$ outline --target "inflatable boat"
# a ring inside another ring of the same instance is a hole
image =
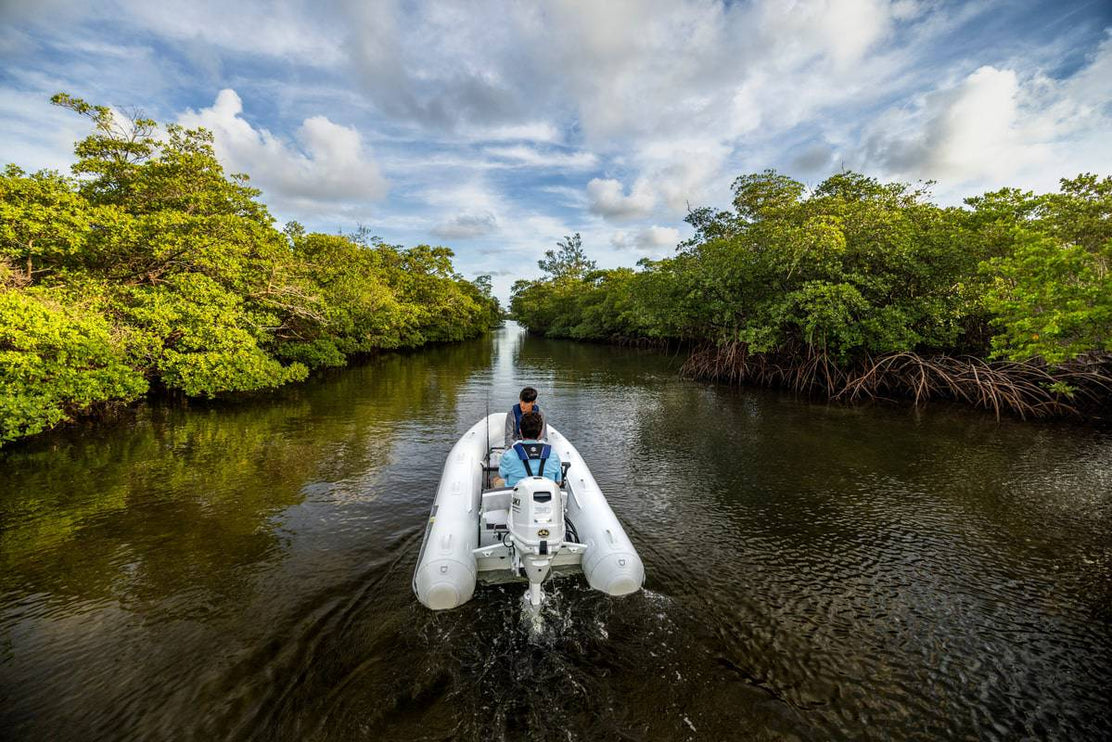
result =
[[[495,413],[478,422],[457,442],[449,453],[433,504],[413,580],[413,589],[420,602],[434,611],[456,608],[471,599],[477,582],[527,581],[529,603],[537,607],[543,599],[543,582],[553,574],[582,572],[591,588],[616,597],[640,590],[644,580],[644,565],[576,448],[552,426],[548,426],[548,442],[563,462],[562,483],[539,477],[525,477],[513,488],[492,486],[503,450],[505,413]]]

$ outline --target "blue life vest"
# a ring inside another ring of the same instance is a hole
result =
[[[516,436],[521,436],[520,423],[523,413],[519,402],[513,406],[512,411],[515,419],[514,432]],[[540,406],[534,403],[533,411],[540,413]],[[542,436],[543,434],[543,427],[542,429]]]
[[[528,476],[532,477],[534,476],[543,477],[545,465],[551,454],[551,447],[549,444],[533,443],[519,443],[514,444],[513,449],[523,463]],[[529,461],[540,461],[540,466],[538,471],[535,475]]]

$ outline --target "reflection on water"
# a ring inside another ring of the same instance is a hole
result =
[[[430,739],[1021,738],[1101,739],[1112,735],[1106,692],[1112,677],[1112,437],[1104,433],[1003,421],[956,409],[851,408],[810,403],[779,394],[681,381],[667,353],[525,338],[513,325],[491,339],[383,357],[264,400],[182,409],[152,405],[122,423],[61,433],[0,453],[0,723],[5,738]],[[538,386],[551,421],[578,445],[645,560],[648,590],[619,601],[594,593],[578,578],[555,583],[538,633],[522,617],[519,585],[482,588],[471,603],[449,613],[429,613],[411,596],[410,578],[444,457],[456,438],[486,411],[508,407],[524,384]]]

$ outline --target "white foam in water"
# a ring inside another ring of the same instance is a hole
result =
[[[672,603],[673,601],[671,597],[653,591],[647,588],[642,587],[641,592],[643,596],[653,602],[664,603]]]
[[[525,627],[531,639],[538,639],[544,636],[546,625],[544,614],[545,608],[551,601],[548,595],[543,595],[540,605],[533,605],[529,599],[528,592],[521,597],[522,606],[520,623]]]
[[[519,623],[526,631],[531,642],[552,641],[556,639],[558,634],[565,634],[573,628],[574,617],[572,612],[558,587],[552,582],[546,582],[541,604],[535,607],[528,601],[528,592],[522,596]]]

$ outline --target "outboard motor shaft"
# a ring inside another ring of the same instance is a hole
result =
[[[563,546],[566,532],[563,496],[557,484],[549,479],[538,477],[528,477],[523,479],[514,487],[507,526],[514,545],[514,568],[529,580],[529,601],[534,607],[541,603],[543,595],[541,585],[550,572],[553,557]]]

